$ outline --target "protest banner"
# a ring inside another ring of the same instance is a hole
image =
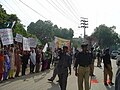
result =
[[[18,34],[16,34],[15,41],[18,42],[22,43],[23,37],[22,35]]]
[[[56,36],[54,41],[55,43],[55,48],[62,48],[64,46],[68,46],[69,50],[70,48],[70,40],[65,39],[57,37]]]
[[[1,40],[3,45],[8,45],[13,44],[13,36],[12,29],[8,28],[4,29],[0,29],[0,34]]]
[[[30,47],[35,48],[36,48],[37,44],[37,39],[33,38],[28,38],[29,43]]]
[[[48,47],[48,44],[46,43],[43,49],[43,52],[46,52]]]
[[[29,41],[28,38],[23,37],[23,51],[30,51]]]

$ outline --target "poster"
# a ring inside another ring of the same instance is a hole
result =
[[[55,37],[55,42],[54,40],[55,44],[55,47],[58,48],[62,48],[64,46],[68,46],[69,49],[70,47],[70,40],[65,39],[57,37]]]
[[[15,41],[18,42],[22,43],[23,36],[19,34],[16,34]]]
[[[29,43],[30,47],[36,48],[37,44],[37,39],[33,38],[28,38]]]
[[[29,41],[28,38],[23,37],[23,51],[30,51]]]
[[[4,29],[0,29],[0,34],[1,40],[3,45],[6,45],[13,44],[13,36],[12,29],[8,28]]]

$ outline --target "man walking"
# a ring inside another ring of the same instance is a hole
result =
[[[68,47],[67,46],[63,46],[63,51],[60,56],[60,59],[58,63],[58,71],[59,83],[61,90],[66,90],[67,82],[68,73],[68,69],[69,67],[69,72],[71,76],[71,66],[70,55],[68,53]]]
[[[108,86],[107,79],[108,74],[109,76],[109,81],[110,79],[109,85],[111,86],[115,84],[112,82],[112,79],[113,75],[111,62],[110,58],[109,49],[107,49],[106,48],[105,53],[103,56],[104,70],[104,85],[107,86]]]
[[[54,61],[54,68],[52,77],[49,79],[48,80],[48,81],[52,81],[52,83],[55,78],[57,74],[58,76],[58,63],[60,59],[60,56],[62,52],[62,49],[60,48],[59,47],[57,51],[56,49],[56,57]]]
[[[75,74],[78,78],[78,90],[83,90],[83,80],[85,83],[85,90],[89,90],[89,76],[90,72],[91,58],[91,54],[88,52],[87,47],[87,43],[86,45],[85,43],[81,45],[82,51],[78,53],[75,63]],[[77,70],[77,68],[79,64],[79,68]]]

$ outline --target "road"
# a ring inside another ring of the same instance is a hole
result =
[[[5,81],[1,83],[0,84],[0,90],[60,90],[59,85],[56,81],[58,80],[58,77],[55,79],[53,83],[49,82],[47,79],[51,77],[52,73],[53,70],[51,69],[52,70],[47,70],[47,71],[34,74],[29,74],[25,76],[19,77],[12,80]],[[96,67],[96,62],[95,64],[95,72],[96,78],[92,78],[94,79],[90,81],[92,82],[91,85],[91,90],[114,90],[114,86],[110,87],[109,85],[109,87],[105,87],[103,83],[103,69],[101,68]],[[74,74],[74,72],[72,69],[72,75],[68,77],[68,79],[67,90],[78,90],[77,87],[77,78]],[[116,63],[115,60],[112,60],[113,72],[114,72],[113,81],[113,83],[115,79],[115,75],[117,68],[115,64]]]

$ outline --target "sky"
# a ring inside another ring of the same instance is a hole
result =
[[[72,28],[74,31],[74,37],[78,37],[81,36],[83,37],[84,32],[83,28],[78,28],[80,25],[81,16],[82,17],[88,18],[88,28],[86,29],[86,33],[87,35],[91,35],[94,31],[95,28],[102,24],[104,24],[109,27],[114,26],[112,25],[116,26],[116,30],[115,30],[119,35],[120,33],[120,7],[119,5],[120,1],[118,0],[0,0],[0,4],[2,4],[4,9],[6,10],[8,14],[16,14],[21,21],[21,23],[25,25],[26,27],[25,27],[27,30],[27,27],[31,22],[35,22],[39,20],[39,19],[44,21],[47,20],[51,20],[53,23],[58,25],[58,27],[67,28]]]

